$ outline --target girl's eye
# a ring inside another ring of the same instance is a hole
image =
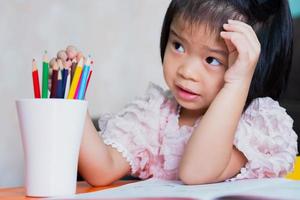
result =
[[[212,57],[207,57],[206,60],[207,63],[215,66],[221,65],[221,64],[216,58]]]
[[[177,51],[181,53],[184,53],[185,51],[183,47],[180,43],[176,42],[173,42],[173,45],[176,50]]]

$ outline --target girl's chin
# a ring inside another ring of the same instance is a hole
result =
[[[207,106],[203,105],[199,102],[195,103],[196,102],[186,102],[181,100],[177,98],[176,99],[178,104],[182,107],[186,109],[191,111],[195,111],[200,112],[200,114],[204,113],[207,109]]]

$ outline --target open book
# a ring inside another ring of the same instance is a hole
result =
[[[226,200],[228,199],[233,200],[237,199],[244,200],[254,200],[295,199],[300,199],[300,181],[289,180],[282,178],[258,179],[252,179],[228,182],[200,185],[194,185],[190,186],[184,185],[179,181],[158,180],[154,178],[129,184],[115,188],[94,192],[65,197],[63,199],[139,199],[170,199],[183,200],[195,199],[204,200]]]

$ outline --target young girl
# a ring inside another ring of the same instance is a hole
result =
[[[293,121],[277,101],[286,84],[291,63],[292,27],[291,16],[287,0],[172,0],[166,13],[161,35],[161,55],[163,66],[164,78],[170,90],[166,91],[152,83],[143,97],[136,99],[115,115],[105,115],[100,118],[99,123],[101,129],[100,134],[96,131],[89,116],[87,116],[83,139],[80,150],[79,169],[82,176],[93,186],[106,185],[128,174],[144,179],[152,177],[164,179],[180,179],[186,184],[200,184],[249,178],[280,177],[292,170],[295,157],[297,153],[297,136],[292,128]]]

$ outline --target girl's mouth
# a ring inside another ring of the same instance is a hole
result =
[[[193,92],[190,90],[182,88],[183,87],[176,86],[177,90],[177,94],[181,99],[189,101],[194,100],[198,97],[199,97],[199,94],[197,94]]]

